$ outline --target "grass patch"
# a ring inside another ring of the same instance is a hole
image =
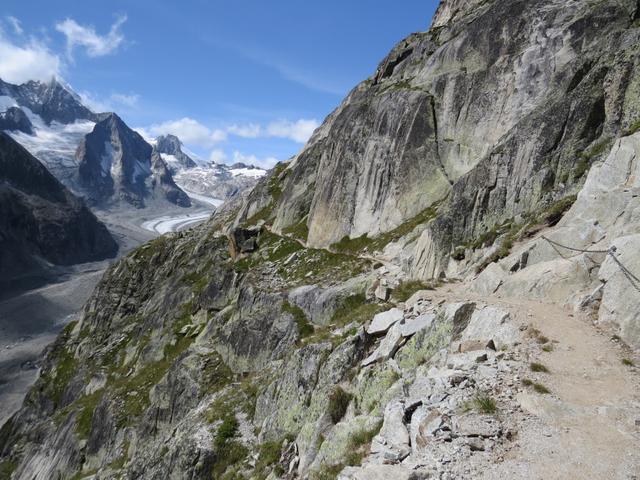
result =
[[[260,249],[249,256],[235,262],[234,269],[239,273],[246,273],[259,274],[260,270],[268,265],[275,266],[276,274],[283,280],[287,287],[294,287],[301,284],[320,283],[327,281],[334,282],[338,280],[355,276],[370,267],[371,261],[351,255],[332,252],[323,249],[305,248],[295,240],[277,235],[264,229],[259,236]],[[269,268],[269,273],[273,274],[274,268]]]
[[[309,336],[314,333],[314,329],[313,325],[309,322],[304,312],[301,308],[296,305],[291,305],[288,301],[284,301],[282,308],[283,312],[289,313],[293,318],[297,326],[298,331],[300,338],[304,338]]]
[[[479,393],[469,401],[464,404],[463,409],[466,411],[474,410],[479,413],[492,415],[496,413],[498,409],[497,404],[494,398],[487,394]]]
[[[285,234],[304,241],[305,242],[307,241],[309,232],[307,224],[307,216],[299,222],[283,229],[283,233]]]
[[[405,222],[389,232],[383,233],[376,237],[370,238],[365,234],[356,238],[343,237],[339,242],[333,244],[331,248],[337,252],[354,254],[366,251],[372,252],[383,250],[388,244],[396,241],[412,232],[418,225],[425,224],[435,218],[437,214],[439,206],[441,202],[436,203]]]
[[[333,423],[337,424],[345,415],[352,398],[351,394],[343,390],[343,389],[337,385],[329,396],[328,413]]]
[[[0,462],[0,480],[9,480],[14,472],[17,468],[17,464],[9,459],[4,461]]]
[[[626,366],[632,367],[635,365],[633,361],[631,359],[627,358],[623,358],[622,360],[622,364]]]
[[[372,428],[359,430],[355,432],[350,436],[347,447],[347,453],[344,460],[344,464],[350,466],[357,466],[361,465],[363,459],[368,453],[368,449],[373,439],[379,432],[384,422],[378,421]]]
[[[236,417],[232,414],[226,415],[218,429],[216,435],[214,439],[214,446],[218,449],[222,448],[225,444],[237,434],[238,428],[238,423]]]
[[[366,298],[364,293],[359,293],[344,298],[341,303],[332,316],[330,323],[339,326],[346,325],[350,323],[362,324],[371,319],[378,313],[388,308],[388,305],[384,305],[373,303],[367,303]]]
[[[522,379],[522,384],[527,387],[531,387],[536,393],[543,394],[549,394],[551,393],[549,389],[545,386],[542,384],[531,381],[533,380],[527,379]]]
[[[238,478],[235,470],[227,471],[232,467],[237,465],[245,460],[249,453],[248,449],[240,442],[235,439],[238,432],[238,423],[235,415],[231,412],[225,412],[224,417],[218,428],[213,442],[216,454],[216,459],[212,469],[213,478]]]
[[[529,337],[533,338],[538,344],[543,345],[549,344],[550,340],[550,339],[541,333],[538,329],[534,328],[530,328],[528,333]]]
[[[85,396],[76,401],[74,405],[79,408],[79,413],[76,420],[76,432],[81,439],[86,439],[90,436],[93,415],[101,399],[104,392],[101,390],[89,395]]]
[[[71,333],[77,322],[71,322],[65,327],[54,345],[51,357],[55,363],[55,367],[45,373],[42,377],[45,386],[43,391],[53,402],[56,408],[60,406],[67,386],[71,380],[78,371],[78,363],[74,356],[74,352],[70,351],[67,345],[70,339]]]
[[[408,280],[400,283],[396,289],[394,289],[392,294],[393,298],[400,302],[404,302],[409,299],[412,295],[418,291],[423,290],[433,290],[434,286],[430,284],[417,280]]]
[[[544,365],[540,363],[534,362],[533,361],[530,365],[530,370],[533,372],[549,373],[549,372],[548,368]]]
[[[343,464],[331,465],[327,465],[323,464],[319,470],[314,471],[310,472],[309,480],[335,480],[340,472],[344,469],[345,465]]]
[[[588,161],[592,160],[594,158],[599,156],[605,152],[610,146],[613,141],[609,138],[605,138],[598,142],[592,147],[588,150],[584,151],[580,153],[580,157]]]
[[[639,119],[630,124],[630,125],[626,131],[624,132],[623,136],[628,136],[640,131],[640,119]]]

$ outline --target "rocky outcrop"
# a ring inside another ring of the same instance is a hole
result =
[[[73,123],[78,120],[87,120],[96,121],[100,120],[100,115],[94,113],[83,104],[78,96],[55,78],[48,82],[30,81],[20,85],[11,84],[0,80],[0,95],[12,97],[20,106],[29,108],[32,112],[39,116],[48,124],[55,122],[66,124]]]
[[[76,158],[79,164],[78,171],[78,180],[91,202],[96,204],[123,201],[140,208],[145,207],[145,200],[149,200],[154,194],[179,206],[190,206],[190,200],[186,195],[174,182],[171,175],[159,154],[152,155],[153,149],[138,133],[133,131],[115,113],[110,113],[101,121],[96,124],[92,132],[87,135],[77,149]]]
[[[182,150],[182,144],[178,137],[168,134],[156,138],[154,147],[157,152],[161,154],[171,173],[174,174],[179,170],[192,168],[198,165],[186,154]]]
[[[46,269],[49,264],[66,265],[103,259],[115,255],[118,247],[105,226],[97,220],[80,199],[73,195],[53,177],[41,163],[6,134],[0,132],[0,230],[0,272],[3,282],[26,273],[36,273]]]
[[[173,204],[183,207],[188,207],[192,205],[189,197],[183,190],[178,187],[173,178],[170,170],[165,162],[157,152],[153,152],[151,156],[151,183],[150,188],[154,197],[160,200],[164,199]]]
[[[0,130],[13,131],[17,131],[25,133],[29,135],[33,134],[33,126],[27,116],[20,108],[15,107],[11,107],[4,112],[0,114]]]

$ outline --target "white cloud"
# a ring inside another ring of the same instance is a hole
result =
[[[299,143],[305,143],[311,136],[314,131],[319,125],[318,121],[314,119],[309,120],[301,119],[295,122],[283,121],[274,122],[268,125],[267,130],[268,136],[283,138],[287,138]]]
[[[298,143],[305,143],[310,137],[315,129],[319,126],[319,122],[314,119],[301,119],[294,122],[286,120],[281,120],[269,123],[265,128],[257,124],[237,125],[233,125],[227,128],[228,133],[244,138],[284,138],[289,139]]]
[[[212,151],[211,152],[209,156],[209,160],[215,163],[226,163],[228,159],[228,158],[224,151],[217,149]]]
[[[193,119],[186,117],[181,119],[166,122],[159,124],[155,124],[149,127],[148,131],[151,135],[156,136],[167,134],[172,134],[178,136],[185,144],[191,144],[203,147],[210,147],[227,139],[227,132],[219,129],[210,129]]]
[[[113,105],[109,102],[105,100],[97,98],[96,96],[89,92],[85,91],[80,91],[82,92],[77,92],[83,104],[90,108],[93,112],[107,112],[113,110]]]
[[[137,108],[140,97],[138,94],[129,94],[113,93],[110,98],[114,103],[122,105],[129,108]]]
[[[228,132],[243,138],[257,138],[262,136],[262,129],[259,125],[255,124],[250,124],[246,125],[233,125],[227,128]]]
[[[77,46],[84,47],[88,56],[93,57],[97,57],[107,55],[116,51],[123,42],[125,38],[120,28],[127,19],[127,15],[121,15],[115,21],[106,35],[101,35],[97,34],[93,26],[84,26],[69,18],[55,25],[56,30],[65,35],[67,43],[67,54],[70,59],[72,58],[73,49]]]
[[[232,161],[233,164],[238,163],[243,163],[248,165],[252,165],[267,169],[273,168],[278,162],[279,160],[274,157],[268,157],[261,159],[253,155],[245,155],[238,151],[234,151]]]
[[[34,39],[22,45],[18,45],[5,38],[0,31],[0,78],[5,81],[19,84],[31,80],[49,81],[54,76],[60,76],[62,68],[62,63],[59,57],[53,53],[42,43]]]
[[[133,93],[128,94],[116,93],[111,94],[108,98],[103,98],[99,97],[87,91],[83,91],[78,93],[83,103],[95,112],[109,112],[121,110],[124,108],[129,109],[137,109],[140,98],[140,95]]]
[[[9,24],[10,24],[14,31],[16,35],[22,35],[24,32],[23,27],[22,29],[21,23],[16,17],[12,16],[7,16],[6,19]]]

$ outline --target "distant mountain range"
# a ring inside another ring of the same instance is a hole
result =
[[[165,202],[184,207],[192,205],[189,197],[182,187],[193,193],[223,200],[236,195],[245,188],[251,188],[266,171],[252,166],[242,165],[231,166],[204,162],[185,153],[180,139],[173,135],[163,135],[149,142],[132,129],[115,113],[95,113],[83,103],[81,99],[71,88],[54,79],[47,83],[32,81],[17,86],[0,80],[0,130],[6,131],[32,154],[40,159],[53,174],[75,193],[86,198],[90,204],[104,208],[143,208],[151,203],[155,205]]]

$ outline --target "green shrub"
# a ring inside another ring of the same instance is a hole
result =
[[[627,366],[632,367],[634,366],[634,362],[631,359],[627,358],[623,358],[622,361],[623,365]]]
[[[497,405],[496,401],[492,397],[487,394],[480,393],[475,396],[471,401],[471,405],[477,412],[485,414],[495,414],[497,411]]]
[[[309,322],[304,312],[301,308],[296,305],[292,305],[287,301],[283,302],[282,310],[290,314],[293,318],[297,326],[300,338],[303,338],[313,334],[314,333],[314,329],[313,325]]]
[[[530,365],[530,370],[534,372],[549,373],[549,372],[548,368],[544,365],[540,363],[536,362],[532,362]]]
[[[218,428],[214,441],[214,443],[217,449],[221,448],[231,439],[236,435],[238,428],[238,423],[235,415],[230,414],[225,417],[222,422]]]
[[[531,380],[527,379],[523,379],[522,384],[527,387],[532,387],[535,392],[541,394],[547,394],[551,393],[549,389],[543,385],[539,383],[534,382]]]
[[[400,283],[393,291],[393,296],[397,301],[403,302],[409,299],[412,295],[418,291],[423,290],[433,290],[434,286],[425,282],[417,280],[408,280]]]
[[[358,324],[363,324],[367,321],[372,319],[375,314],[385,310],[388,306],[375,303],[367,303],[364,293],[359,293],[347,297],[342,300],[339,307],[337,308],[332,316],[330,323],[336,325],[345,325],[354,322]]]

